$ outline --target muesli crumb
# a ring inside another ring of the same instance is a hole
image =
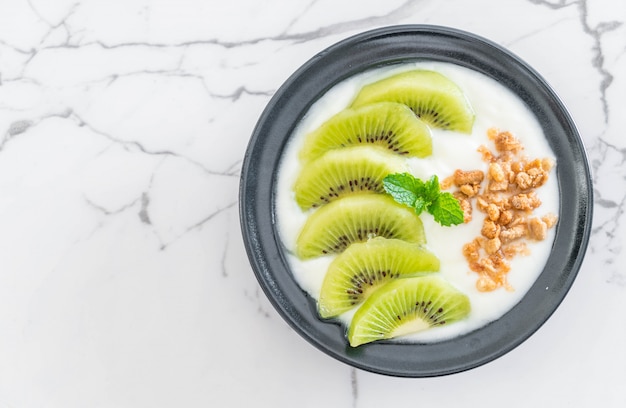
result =
[[[476,284],[478,291],[492,291],[502,287],[508,290],[513,290],[507,279],[511,259],[518,255],[529,255],[529,250],[525,242],[533,240],[540,241],[546,239],[548,230],[554,227],[557,221],[557,216],[553,214],[537,216],[533,213],[541,206],[541,202],[535,190],[545,184],[555,161],[549,158],[531,160],[523,155],[524,147],[512,133],[492,128],[488,130],[488,138],[494,143],[495,151],[483,145],[477,150],[482,156],[482,160],[489,165],[486,173],[480,170],[457,170],[442,182],[441,189],[458,188],[453,193],[460,203],[465,215],[465,223],[472,220],[473,201],[478,210],[485,214],[481,235],[463,246],[463,254],[467,261],[471,270],[479,274]]]

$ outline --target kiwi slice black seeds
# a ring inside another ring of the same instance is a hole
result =
[[[294,188],[296,201],[301,208],[306,209],[318,207],[348,194],[364,192],[384,194],[382,181],[388,174],[405,171],[406,165],[400,158],[377,147],[365,145],[332,150],[327,152],[304,166],[295,184]]]
[[[432,145],[431,132],[428,126],[417,117],[408,106],[399,103],[383,101],[352,109],[347,109],[332,117],[320,127],[306,136],[304,146],[300,153],[300,159],[305,163],[315,159],[328,151],[353,146],[364,145],[377,146],[395,154],[406,156],[423,157],[429,156],[432,152]]]
[[[363,302],[371,292],[386,282],[404,276],[435,272],[439,270],[439,259],[422,245],[409,243],[401,240],[376,237],[362,243],[355,243],[351,245],[330,264],[323,283],[318,304],[321,317],[332,317],[344,312]]]
[[[356,308],[348,332],[349,345],[354,346],[447,324],[467,316],[470,310],[469,299],[439,276],[439,259],[422,245],[426,242],[421,219],[412,210],[397,203],[385,193],[382,181],[389,174],[408,171],[404,156],[425,157],[432,153],[432,140],[429,125],[440,129],[471,133],[475,114],[460,88],[446,77],[434,71],[414,70],[392,76],[363,87],[349,108],[334,116],[313,132],[307,135],[299,157],[303,167],[294,187],[296,201],[303,210],[311,212],[296,242],[296,255],[302,259],[333,255],[333,259],[326,272],[318,301],[318,310],[321,318],[332,318]]]
[[[453,82],[438,72],[426,70],[412,70],[388,77],[363,87],[352,103],[352,108],[380,102],[395,102],[407,105],[414,113],[419,118],[433,127],[465,133],[471,133],[474,120],[474,111],[462,90]]]
[[[421,219],[410,209],[397,203],[387,195],[377,194],[359,194],[355,193],[338,199],[315,210],[308,218],[296,241],[296,253],[302,260],[324,255],[343,252],[351,244],[357,242],[363,242],[377,236],[388,238],[396,238],[415,243],[425,243],[425,236]]]
[[[377,290],[359,307],[352,320],[348,334],[348,339],[353,347],[373,341],[391,338],[455,322],[467,316],[470,311],[469,298],[437,274],[423,276],[394,279]]]

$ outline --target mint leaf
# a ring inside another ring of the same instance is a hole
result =
[[[464,214],[457,199],[452,194],[447,192],[444,192],[439,194],[437,198],[428,206],[428,210],[437,222],[444,226],[457,225],[464,222]]]
[[[401,174],[393,174],[386,176],[383,180],[383,186],[386,192],[392,196],[398,203],[403,204],[415,209],[418,214],[420,214],[427,204],[420,198],[423,196],[424,188],[424,183],[420,180],[407,173],[403,173]]]
[[[393,197],[395,201],[414,209],[419,216],[425,209],[433,215],[434,219],[442,225],[447,226],[460,224],[464,222],[463,212],[457,199],[451,194],[447,192],[441,193],[438,178],[435,174],[428,180],[424,182],[408,173],[398,173],[386,176],[383,181],[383,186],[386,192]]]
[[[415,211],[417,215],[419,215],[427,208],[430,203],[431,202],[425,201],[423,197],[417,197],[415,203],[412,207]]]
[[[440,188],[437,175],[433,175],[431,178],[424,183],[425,189],[423,195],[424,195],[424,199],[430,203],[437,199],[440,192]]]

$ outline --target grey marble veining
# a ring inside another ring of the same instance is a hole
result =
[[[626,325],[620,312],[626,308],[625,234],[626,161],[626,3],[621,0],[542,1],[449,0],[401,0],[385,2],[311,1],[126,1],[122,2],[17,0],[0,3],[0,404],[0,408],[56,407],[293,406],[369,407],[419,403],[480,406],[624,406],[626,371]],[[440,24],[471,31],[509,48],[544,76],[569,108],[586,145],[594,183],[595,205],[593,229],[588,253],[576,283],[555,315],[520,348],[483,367],[450,377],[417,380],[396,379],[363,372],[334,361],[306,343],[278,316],[255,281],[243,248],[237,210],[239,174],[248,139],[265,105],[286,78],[317,52],[346,37],[375,27],[411,23]]]

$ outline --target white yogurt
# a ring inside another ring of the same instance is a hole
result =
[[[510,132],[518,138],[525,147],[524,154],[531,158],[555,158],[534,115],[515,94],[489,77],[457,65],[435,62],[418,62],[370,71],[351,78],[335,86],[315,103],[294,132],[283,156],[276,186],[276,215],[279,234],[288,251],[293,252],[297,237],[309,214],[302,211],[295,202],[293,186],[301,168],[298,157],[305,135],[348,106],[362,87],[383,77],[414,68],[435,70],[445,75],[462,88],[474,109],[476,116],[472,135],[433,129],[433,155],[423,159],[410,159],[411,172],[418,178],[427,179],[435,173],[442,180],[458,169],[469,170],[480,169],[486,172],[487,167],[477,149],[483,144],[494,151],[493,144],[487,137],[487,130],[493,127]],[[509,310],[523,297],[541,272],[550,252],[554,238],[554,228],[549,230],[547,238],[540,242],[527,241],[531,256],[519,255],[512,260],[508,281],[515,291],[508,291],[503,288],[490,292],[479,292],[475,286],[478,274],[471,271],[462,253],[462,246],[480,235],[484,214],[475,209],[471,223],[450,227],[443,227],[435,222],[429,214],[421,214],[425,230],[428,248],[439,257],[441,264],[440,273],[471,299],[471,314],[463,321],[407,336],[399,340],[416,341],[433,341],[456,336],[476,329],[500,317]],[[317,300],[327,268],[334,256],[329,256],[303,261],[290,254],[288,258],[294,277],[303,290]],[[543,204],[537,211],[539,216],[550,213],[559,214],[558,186],[553,169],[548,182],[536,191]],[[350,311],[339,318],[348,324],[354,311]]]

